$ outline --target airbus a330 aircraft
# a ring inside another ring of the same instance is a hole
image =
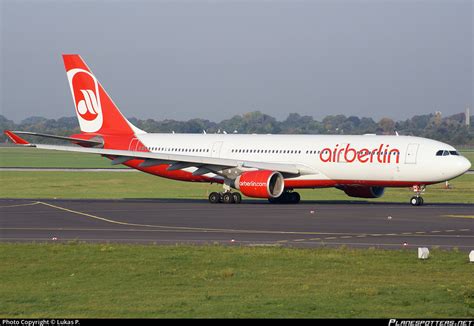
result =
[[[472,164],[448,144],[428,139],[408,136],[347,135],[252,135],[230,134],[171,134],[147,133],[131,124],[122,114],[80,56],[67,54],[63,58],[81,133],[65,137],[18,131],[4,131],[15,143],[45,149],[99,154],[112,160],[112,164],[122,164],[147,173],[171,179],[193,182],[214,182],[223,184],[223,191],[210,193],[209,198],[210,203],[241,203],[241,193],[231,191],[235,188],[248,197],[267,198],[270,203],[299,203],[300,195],[293,190],[300,188],[313,188],[336,187],[352,197],[377,198],[382,196],[386,187],[412,187],[415,193],[409,202],[416,207],[423,204],[421,194],[427,185],[442,182],[456,177],[467,171]],[[65,140],[75,144],[70,146],[31,144],[17,134],[27,134]]]

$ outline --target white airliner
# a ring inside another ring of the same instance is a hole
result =
[[[209,198],[210,203],[240,203],[242,197],[234,188],[249,197],[268,199],[272,203],[299,203],[300,195],[293,190],[300,188],[313,188],[336,187],[352,197],[377,198],[382,196],[386,187],[412,187],[415,193],[409,202],[416,207],[423,204],[421,194],[427,185],[443,182],[462,175],[472,165],[450,145],[429,139],[407,136],[348,135],[251,135],[229,134],[167,134],[147,133],[134,126],[124,117],[79,55],[63,55],[64,62],[81,133],[65,137],[18,131],[4,131],[15,143],[45,149],[99,154],[112,160],[112,164],[122,164],[155,175],[176,180],[196,182],[215,182],[223,184],[223,191],[210,193]],[[31,144],[17,134],[27,134],[66,140],[76,144],[71,146]]]

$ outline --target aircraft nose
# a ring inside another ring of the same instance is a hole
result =
[[[471,162],[466,158],[462,156],[460,157],[461,159],[459,163],[459,166],[463,173],[467,171],[471,168]]]

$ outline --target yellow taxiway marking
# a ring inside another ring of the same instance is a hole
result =
[[[31,206],[41,204],[41,202],[34,202],[30,203],[20,204],[12,205],[0,206],[0,208],[9,208],[18,207]]]
[[[207,228],[191,227],[158,225],[142,224],[125,222],[114,220],[83,212],[74,210],[40,201],[37,203],[56,209],[68,212],[73,214],[85,216],[94,219],[113,224],[120,225],[136,227],[141,227],[158,229],[179,230],[187,231],[210,232],[235,233],[260,234],[282,234],[305,235],[342,235],[348,233],[338,233],[316,232],[287,231],[254,230],[232,229]]]
[[[466,232],[471,230],[470,229],[448,230],[425,231],[383,234],[363,234],[311,232],[289,231],[250,230],[228,229],[206,228],[175,226],[153,225],[124,222],[106,218],[83,212],[74,210],[40,201],[30,203],[4,206],[0,206],[0,208],[31,206],[40,204],[49,207],[74,214],[117,225],[146,228],[150,231],[173,232],[211,232],[234,233],[270,234],[282,234],[305,235],[329,235],[331,237],[303,239],[295,239],[294,242],[331,240],[340,239],[358,238],[373,237],[410,235],[415,236],[415,234],[437,233],[462,231]],[[144,231],[147,229],[116,229],[116,231]],[[453,217],[462,217],[474,218],[474,216],[468,215],[453,215]],[[286,243],[292,240],[280,240],[276,243]],[[50,229],[61,230],[67,231],[69,228],[54,228]],[[82,230],[72,228],[68,230]],[[34,228],[22,228],[25,229],[36,229]]]
[[[444,217],[460,218],[470,218],[474,219],[474,215],[441,215]]]
[[[299,239],[291,240],[295,242],[312,241],[336,240],[346,239],[371,237],[394,236],[399,236],[408,235],[416,237],[430,236],[426,234],[429,233],[453,232],[461,232],[472,231],[469,229],[460,229],[456,230],[432,231],[428,231],[406,232],[402,233],[372,234],[366,234],[346,236],[338,236],[319,238]],[[444,237],[443,235],[439,235],[436,237]],[[448,234],[444,236],[449,237]],[[461,237],[466,237],[465,235]]]

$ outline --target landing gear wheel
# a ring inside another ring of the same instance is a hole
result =
[[[227,191],[223,193],[213,192],[209,195],[209,202],[214,204],[219,203],[231,204],[235,203],[237,204],[241,203],[242,199],[242,197],[240,193]]]
[[[289,201],[291,204],[295,204],[299,203],[301,198],[299,194],[300,193],[295,192],[291,192],[289,197]]]
[[[211,192],[211,194],[209,196],[209,202],[215,204],[215,203],[219,203],[220,201],[220,194],[216,192]]]
[[[237,204],[240,204],[242,200],[242,197],[240,193],[236,192],[234,193],[232,193],[233,198],[233,202]]]
[[[232,193],[231,192],[227,192],[222,195],[222,202],[226,204],[234,203],[234,197]]]
[[[415,196],[411,197],[410,202],[411,205],[414,206],[419,206],[423,205],[424,201],[422,197],[420,195],[425,192],[425,185],[415,185],[412,187],[415,194]]]
[[[410,199],[410,202],[413,207],[414,206],[419,206],[423,205],[424,201],[422,197],[414,196]]]
[[[284,191],[279,197],[273,198],[268,198],[268,201],[273,204],[295,204],[299,203],[301,198],[298,192],[292,192]]]

